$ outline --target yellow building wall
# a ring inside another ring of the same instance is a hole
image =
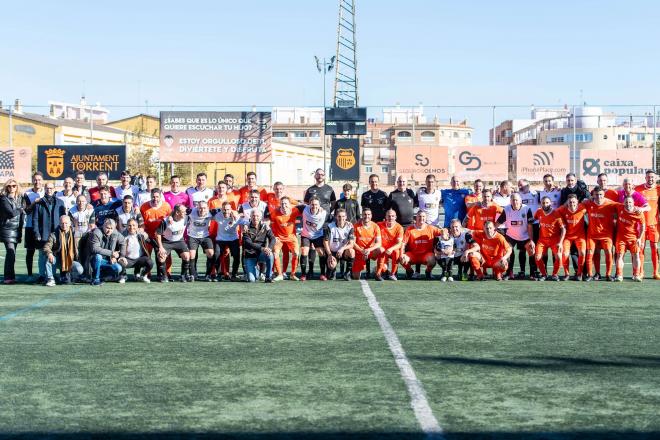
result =
[[[55,143],[55,137],[56,127],[41,123],[20,118],[17,114],[12,116],[12,146],[32,147],[33,151],[33,157],[36,157],[37,145],[50,145]],[[0,146],[9,146],[9,116],[5,114],[0,114]],[[16,130],[16,125],[27,125],[34,128],[36,134],[30,134]]]
[[[158,118],[149,117],[142,115],[137,115],[137,116],[118,121],[105,124],[107,126],[129,131],[134,133],[138,133],[150,136],[159,137],[159,133],[160,123]]]

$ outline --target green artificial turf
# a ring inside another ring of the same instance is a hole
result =
[[[106,284],[102,287],[80,286],[47,288],[33,285],[0,286],[0,438],[120,438],[353,439],[422,439],[404,383],[358,282],[284,282],[271,285],[239,283]],[[644,283],[510,282],[368,281],[397,334],[447,438],[549,438],[660,438],[660,282],[647,279]]]

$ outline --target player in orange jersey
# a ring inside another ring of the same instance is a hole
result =
[[[660,197],[660,185],[657,184],[657,174],[652,170],[647,170],[645,176],[645,183],[637,186],[634,190],[643,195],[649,206],[649,210],[645,212],[645,220],[646,224],[645,231],[645,239],[640,251],[640,270],[639,277],[644,278],[644,252],[647,240],[650,244],[650,248],[653,271],[653,278],[660,281],[659,255],[660,251],[658,245],[660,238],[660,231],[658,226],[659,216],[658,201]]]
[[[550,250],[554,259],[551,280],[558,281],[558,274],[562,259],[562,246],[566,232],[560,213],[552,208],[552,202],[550,198],[546,196],[541,199],[541,208],[538,209],[534,216],[539,223],[539,239],[535,246],[535,257],[540,274],[538,280],[543,281],[548,277],[546,265],[543,260],[544,255]]]
[[[487,189],[482,191],[482,201],[478,204],[471,207],[468,211],[463,223],[466,228],[475,231],[479,231],[483,230],[484,223],[487,221],[495,222],[503,210],[503,208],[493,202],[493,195],[491,190]]]
[[[479,280],[484,280],[485,276],[484,269],[491,268],[493,272],[494,279],[501,282],[503,275],[507,270],[512,249],[504,236],[498,232],[493,221],[487,220],[484,224],[483,230],[479,231],[474,231],[469,238],[468,247],[465,251],[462,258],[469,261]]]
[[[396,212],[390,208],[385,215],[385,221],[378,223],[381,233],[382,245],[383,251],[378,259],[376,275],[376,280],[382,279],[382,274],[387,271],[388,261],[391,261],[391,267],[388,278],[396,282],[397,278],[396,275],[398,267],[398,262],[401,256],[401,249],[403,245],[403,241],[404,231],[402,226],[396,222]]]
[[[227,183],[223,180],[220,180],[216,187],[216,194],[208,201],[209,209],[214,210],[221,210],[224,202],[229,202],[231,205],[233,210],[237,210],[239,206],[238,202],[239,198],[238,194],[229,192]]]
[[[609,184],[608,180],[608,175],[605,173],[600,173],[597,178],[597,186],[604,189],[605,193],[605,198],[610,200],[616,202],[618,198],[618,194],[617,190],[613,189],[608,189]]]
[[[254,190],[258,191],[260,196],[260,200],[265,202],[267,199],[267,191],[262,188],[258,188],[257,183],[257,176],[255,172],[251,171],[246,174],[246,185],[240,188],[238,192],[239,194],[239,206],[249,201],[251,192]]]
[[[414,272],[411,265],[418,264],[422,264],[426,265],[426,278],[431,280],[431,272],[436,263],[434,251],[434,240],[440,235],[441,229],[427,223],[427,213],[424,211],[418,211],[415,220],[415,224],[407,228],[404,234],[403,242],[402,255],[400,261],[406,270],[406,274],[408,278],[419,278],[418,273]]]
[[[268,192],[266,200],[268,211],[271,213],[277,210],[280,206],[280,202],[283,196],[287,196],[290,202],[290,206],[297,206],[299,202],[285,194],[285,188],[283,183],[278,181],[273,184],[273,192]]]
[[[295,274],[297,269],[299,248],[296,233],[296,220],[301,214],[297,207],[292,207],[291,201],[288,196],[283,196],[280,201],[279,207],[271,211],[270,218],[271,222],[270,226],[277,240],[273,250],[275,257],[274,265],[277,276],[273,279],[278,281],[284,279],[289,260],[289,256],[291,256],[291,272],[289,279],[295,281],[299,281]],[[280,264],[279,252],[282,252],[282,263]]]
[[[576,274],[573,279],[579,281],[583,281],[583,269],[585,264],[587,243],[586,238],[586,220],[587,209],[582,205],[578,203],[577,195],[571,193],[567,199],[567,203],[556,210],[561,217],[566,228],[566,234],[562,243],[562,263],[564,270],[564,280],[568,279],[569,273],[569,260],[571,245],[575,245],[578,253],[578,258]]]
[[[617,217],[616,250],[617,255],[616,274],[616,281],[623,281],[623,275],[624,255],[627,249],[631,253],[632,261],[632,280],[641,282],[642,278],[639,275],[640,263],[639,253],[644,243],[645,232],[645,214],[635,211],[634,200],[632,196],[626,196],[622,207],[620,204],[617,208]]]
[[[372,221],[372,212],[370,208],[363,208],[360,221],[354,225],[354,229],[355,241],[354,245],[355,253],[355,259],[352,270],[353,279],[359,279],[361,271],[366,267],[366,260],[377,260],[383,252],[381,244],[381,233],[378,224]]]
[[[594,253],[602,250],[605,254],[605,274],[609,282],[613,280],[611,275],[612,269],[612,253],[614,233],[614,228],[616,224],[616,219],[617,203],[605,198],[605,192],[603,188],[597,187],[591,191],[592,199],[581,202],[587,210],[588,219],[587,242],[587,260],[588,276],[586,281],[592,281],[594,272]]]
[[[464,201],[467,211],[474,206],[479,204],[482,199],[482,193],[484,189],[484,185],[482,179],[476,179],[473,184],[474,192],[465,196]]]

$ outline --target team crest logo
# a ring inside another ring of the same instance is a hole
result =
[[[46,163],[46,170],[50,177],[56,178],[62,175],[64,171],[64,158],[65,150],[54,148],[45,151],[47,160]]]
[[[337,151],[336,165],[343,170],[347,170],[356,165],[356,161],[353,149],[341,149],[340,147]]]

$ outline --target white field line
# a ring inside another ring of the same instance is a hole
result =
[[[440,440],[444,439],[443,431],[433,413],[427,400],[425,391],[422,384],[417,378],[396,333],[388,321],[369,285],[366,280],[361,280],[362,291],[367,300],[370,307],[380,326],[406,386],[410,399],[410,403],[419,424],[428,439]]]

